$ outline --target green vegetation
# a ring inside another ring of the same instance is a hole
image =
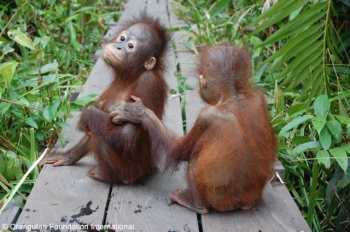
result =
[[[25,198],[24,194],[29,192],[39,172],[38,168],[34,164],[39,158],[38,151],[53,145],[57,139],[64,143],[61,133],[62,126],[70,126],[64,121],[71,116],[70,111],[88,103],[94,99],[94,95],[71,102],[69,97],[73,91],[81,86],[87,77],[94,63],[92,59],[95,52],[100,46],[101,37],[105,34],[109,22],[118,20],[121,8],[124,4],[124,0],[108,0],[88,1],[68,0],[64,1],[48,0],[39,1],[29,0],[20,0],[12,1],[0,0],[0,126],[0,206],[10,199],[16,191]],[[35,169],[31,172],[27,170]]]
[[[313,231],[344,231],[350,229],[350,167],[349,162],[350,140],[350,83],[349,79],[350,69],[349,61],[350,43],[350,2],[346,0],[320,0],[238,1],[222,0],[218,1],[206,0],[193,1],[177,0],[177,15],[188,24],[181,28],[189,38],[185,43],[187,47],[195,52],[208,45],[225,43],[246,44],[251,51],[254,74],[253,79],[267,96],[273,125],[279,140],[277,156],[286,169],[286,185]]]

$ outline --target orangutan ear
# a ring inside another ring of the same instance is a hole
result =
[[[206,80],[203,75],[201,75],[199,76],[200,82],[200,88],[205,89],[207,87],[207,83]]]
[[[152,70],[156,64],[156,59],[155,57],[151,57],[150,60],[146,61],[145,65],[144,66],[146,70]]]

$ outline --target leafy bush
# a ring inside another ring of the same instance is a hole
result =
[[[344,231],[350,229],[350,204],[349,157],[350,121],[349,50],[350,42],[348,16],[350,12],[349,1],[314,0],[310,1],[306,0],[290,1],[286,0],[272,1],[235,1],[222,0],[217,2],[206,0],[195,2],[178,0],[178,15],[187,22],[187,26],[182,28],[189,37],[187,44],[189,48],[195,51],[203,46],[229,42],[239,44],[243,41],[252,51],[252,61],[255,72],[253,79],[266,92],[268,101],[271,107],[272,124],[279,139],[279,149],[277,155],[285,167],[287,187],[313,231],[329,230]]]
[[[117,20],[120,14],[118,12],[123,2],[118,0],[82,1],[73,0],[65,1],[48,0],[40,1],[0,1],[0,118],[0,190],[0,203],[10,195],[12,189],[38,158],[38,151],[46,147],[51,147],[58,138],[64,143],[61,133],[62,126],[70,126],[64,121],[71,116],[70,111],[72,107],[70,96],[72,92],[83,84],[94,62],[92,58],[95,52],[100,47],[100,39],[107,29],[106,23]],[[37,166],[25,181],[26,185],[22,185],[18,193],[28,192],[39,171]],[[87,98],[76,102],[79,106],[85,104],[92,98]]]

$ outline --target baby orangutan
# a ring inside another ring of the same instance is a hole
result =
[[[111,112],[112,120],[115,124],[127,121],[138,123],[142,123],[144,128],[149,131],[153,145],[166,151],[166,168],[175,168],[181,161],[187,161],[187,189],[174,191],[170,196],[170,200],[201,214],[207,214],[210,208],[220,211],[227,211],[237,209],[249,209],[261,200],[264,187],[272,173],[272,165],[275,159],[276,138],[269,121],[269,116],[263,94],[252,87],[249,81],[251,74],[251,68],[250,57],[247,51],[231,45],[208,47],[199,56],[199,93],[201,97],[208,105],[200,113],[191,131],[183,137],[178,137],[164,125],[152,111],[144,106],[141,100],[133,95],[134,103],[123,102]]]
[[[111,69],[114,75],[113,81],[97,100],[96,104],[86,107],[83,111],[79,122],[80,128],[85,132],[85,136],[72,148],[63,152],[53,151],[41,161],[40,165],[51,164],[55,166],[72,165],[86,155],[93,153],[97,163],[89,172],[89,176],[95,179],[109,183],[118,184],[133,184],[141,178],[158,170],[157,163],[153,158],[153,152],[148,131],[144,130],[140,124],[128,123],[121,125],[112,124],[109,114],[111,109],[121,101],[132,101],[129,95],[136,95],[144,99],[144,104],[150,109],[161,119],[164,111],[164,107],[167,97],[168,88],[164,78],[167,66],[166,55],[169,49],[171,35],[162,24],[160,19],[153,18],[144,13],[139,16],[119,23],[120,27],[116,34],[103,49],[102,56],[105,62]],[[100,72],[101,81],[106,76]]]

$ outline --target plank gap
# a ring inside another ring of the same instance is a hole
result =
[[[201,214],[198,214],[197,212],[197,216],[198,230],[199,232],[203,232],[202,219]]]
[[[176,74],[177,84],[177,91],[179,96],[181,115],[182,122],[182,126],[184,134],[184,135],[187,134],[187,126],[186,115],[185,111],[186,99],[184,93],[180,93],[179,87],[178,76],[180,73],[182,78],[182,74],[181,69],[178,61],[176,64],[176,70],[177,76]],[[174,53],[177,60],[178,54],[176,50],[177,49],[174,49]],[[174,41],[175,48],[176,48],[176,42]]]
[[[112,185],[111,183],[109,191],[107,198],[106,206],[104,211],[104,215],[102,223],[102,225],[106,225],[107,217],[108,212],[110,203],[111,201],[112,195],[111,197],[113,187],[113,183]]]

